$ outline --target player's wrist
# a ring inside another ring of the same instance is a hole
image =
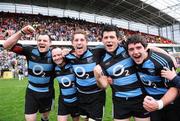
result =
[[[23,36],[27,34],[21,29],[20,32],[22,36],[23,34]]]
[[[158,110],[161,110],[164,106],[163,102],[160,98],[160,100],[157,100],[158,106]]]

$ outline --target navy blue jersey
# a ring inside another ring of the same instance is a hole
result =
[[[180,71],[175,78],[174,76],[174,79],[172,80],[174,84],[175,84],[177,88],[180,88]]]
[[[34,91],[39,92],[47,92],[53,89],[53,82],[54,76],[52,71],[54,71],[54,66],[55,68],[52,58],[51,52],[49,49],[49,51],[44,53],[40,53],[37,47],[27,46],[23,46],[19,44],[16,44],[12,49],[12,51],[18,54],[20,54],[26,56],[28,67],[28,82],[29,80],[28,88]]]
[[[101,49],[96,49],[92,50],[88,49],[80,58],[76,57],[75,55],[71,53],[66,56],[66,57],[72,65],[73,70],[76,76],[76,83],[78,91],[85,94],[92,94],[101,91],[101,90],[97,85],[96,80],[94,76],[93,70],[95,66],[99,63],[101,58],[101,54],[102,54],[100,50],[103,50]]]
[[[73,72],[70,64],[67,64],[62,67],[58,66],[55,67],[56,79],[57,79],[59,83],[60,93],[60,98],[64,103],[69,104],[74,103],[78,100],[77,99],[76,95],[77,89],[75,85],[75,76]]]
[[[139,76],[142,82],[145,87],[145,89],[149,95],[153,96],[157,96],[164,95],[167,91],[169,87],[173,86],[172,82],[168,82],[170,81],[166,79],[161,77],[161,69],[162,71],[163,67],[166,67],[170,69],[173,67],[174,67],[174,65],[170,57],[161,53],[151,51],[150,49],[148,52],[149,53],[148,57],[143,63],[143,64],[137,66]]]
[[[140,82],[137,77],[133,60],[131,59],[127,53],[127,52],[124,47],[120,46],[119,45],[113,54],[108,52],[107,51],[101,63],[101,65],[104,71],[105,71],[104,73],[108,76],[110,76],[113,80],[112,84],[111,84],[113,95],[113,99],[124,98],[128,98],[140,96],[143,94],[141,88]]]

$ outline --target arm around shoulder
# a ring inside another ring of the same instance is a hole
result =
[[[166,55],[170,57],[173,62],[175,67],[177,67],[178,64],[177,63],[175,58],[167,52],[161,48],[157,47],[152,46],[154,47],[150,46],[148,46],[148,48],[156,52],[158,52]]]

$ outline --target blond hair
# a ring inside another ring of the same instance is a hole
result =
[[[82,30],[83,29],[79,29],[75,31],[72,36],[71,41],[75,40],[74,39],[74,35],[79,34],[80,34],[84,35],[86,40],[88,41],[88,39],[86,31]]]

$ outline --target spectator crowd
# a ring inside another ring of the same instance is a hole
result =
[[[28,34],[24,36],[21,37],[21,40],[35,40],[37,36],[41,33],[45,31],[47,31],[51,37],[52,41],[70,41],[72,34],[78,29],[82,29],[86,32],[88,36],[88,40],[91,42],[101,42],[102,38],[101,39],[101,34],[102,28],[104,24],[101,24],[88,22],[84,20],[80,20],[69,18],[65,18],[52,17],[40,15],[32,15],[26,14],[10,13],[0,12],[0,41],[5,40],[24,26],[28,25],[32,25],[36,30],[36,32],[32,34]],[[9,52],[0,48],[0,76],[2,76],[3,71],[11,70],[14,74],[15,77],[17,77],[19,68],[20,69],[26,67],[26,65],[25,58],[21,56],[18,56],[12,52]],[[158,43],[169,44],[173,44],[173,41],[157,36],[139,32],[140,31],[133,31],[121,28],[119,28],[120,33],[123,38],[121,39],[124,39],[124,37],[128,37],[134,34],[139,34],[145,37],[146,38],[145,40],[149,43]],[[23,69],[23,73],[26,73],[26,69]]]

